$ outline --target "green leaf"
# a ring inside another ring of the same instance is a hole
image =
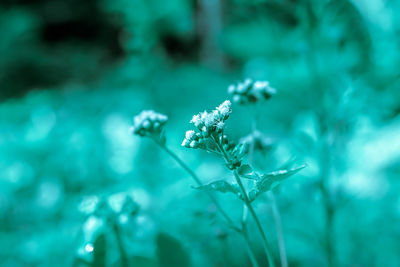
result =
[[[144,257],[140,256],[135,256],[130,259],[130,260],[132,264],[131,266],[140,267],[158,267],[158,265],[157,261],[151,258]]]
[[[92,266],[95,267],[105,267],[106,265],[106,241],[105,234],[100,234],[96,239],[94,243],[93,255],[93,259]]]
[[[258,176],[254,171],[250,165],[246,164],[244,165],[242,165],[238,170],[238,174],[243,177],[249,179],[254,179],[254,180],[258,179]]]
[[[160,267],[175,267],[177,266],[182,267],[186,267],[191,266],[190,262],[190,258],[186,251],[180,242],[180,241],[169,235],[164,233],[159,233],[156,240],[157,244],[157,254]]]
[[[242,144],[237,144],[234,148],[232,152],[232,155],[236,158],[240,160],[244,157],[246,151],[245,150],[245,146]]]
[[[305,167],[305,165],[302,165],[302,166],[295,168],[287,170],[280,170],[269,173],[262,176],[262,178],[256,185],[259,190],[264,192],[272,189],[279,185],[281,182],[295,174]]]
[[[193,187],[194,189],[212,192],[217,192],[226,193],[230,192],[231,193],[238,194],[240,191],[239,187],[237,185],[233,184],[231,184],[223,180],[217,180],[219,181],[215,181],[208,184],[197,187]]]
[[[261,179],[257,181],[256,186],[257,187],[249,192],[249,197],[251,201],[255,200],[259,195],[267,191],[269,191],[273,189],[282,183],[283,181],[297,173],[305,167],[307,165],[302,165],[302,166],[295,168],[287,170],[280,170],[276,171],[263,175]]]

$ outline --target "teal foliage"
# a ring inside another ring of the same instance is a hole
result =
[[[178,240],[171,236],[167,234],[163,233],[159,233],[156,240],[157,244],[157,253],[159,265],[161,267],[169,267],[178,266],[187,267],[191,266],[189,256],[182,245]]]
[[[280,263],[278,240],[274,220],[273,194],[280,213],[289,266],[398,266],[400,261],[400,196],[400,97],[399,62],[400,3],[396,1],[372,0],[235,0],[231,1],[137,0],[53,0],[19,1],[3,0],[0,6],[0,266],[252,266],[243,238],[230,227],[207,196],[210,191],[239,226],[242,215],[242,195],[232,174],[215,154],[181,147],[193,115],[204,110],[211,110],[231,96],[227,88],[248,79],[268,81],[274,93],[265,101],[242,105],[232,101],[232,112],[222,131],[234,142],[226,144],[236,161],[230,168],[238,172],[269,239],[276,264]],[[203,182],[201,187],[164,151],[151,141],[131,134],[133,116],[143,110],[153,110],[168,116],[168,122],[162,122],[162,131],[156,131],[171,151],[180,157]],[[261,267],[267,265],[254,220],[249,219],[249,238]],[[259,143],[252,148],[248,141],[257,139]]]

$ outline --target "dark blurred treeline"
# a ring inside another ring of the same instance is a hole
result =
[[[6,0],[0,2],[0,6],[2,30],[2,58],[0,62],[1,73],[0,80],[2,87],[0,94],[1,98],[14,97],[38,87],[51,87],[61,84],[69,79],[86,80],[97,76],[103,65],[111,63],[121,57],[124,53],[118,40],[122,25],[106,16],[99,6],[99,1],[95,0],[82,1],[76,0],[25,0],[20,1]],[[91,66],[92,62],[78,60],[82,53],[88,53],[92,61],[97,61],[95,67]]]
[[[36,87],[51,87],[69,80],[90,81],[101,75],[102,71],[120,59],[142,54],[146,52],[164,53],[173,61],[185,60],[207,62],[216,69],[239,68],[249,59],[259,56],[268,57],[269,61],[279,60],[284,61],[302,54],[310,58],[309,62],[318,59],[320,53],[324,53],[323,49],[334,49],[336,53],[348,54],[352,61],[348,70],[351,75],[370,72],[370,81],[378,88],[387,87],[387,84],[378,84],[381,79],[376,79],[373,68],[376,63],[371,46],[371,30],[357,6],[349,0],[325,1],[291,0],[251,1],[210,1],[204,0],[174,1],[167,3],[156,1],[114,1],[90,0],[86,1],[72,0],[23,0],[17,1],[5,0],[0,3],[3,38],[1,49],[3,56],[0,61],[1,73],[0,81],[2,85],[1,98],[20,95]],[[271,36],[265,38],[260,30]],[[391,73],[392,79],[396,79],[396,73]],[[318,53],[310,53],[314,48]]]

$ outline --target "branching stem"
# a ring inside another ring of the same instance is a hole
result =
[[[249,238],[247,234],[246,229],[237,227],[229,216],[222,207],[218,201],[215,197],[211,192],[206,192],[218,210],[225,219],[231,228],[243,236],[246,246],[249,257],[251,262],[254,267],[259,267],[256,258],[256,254],[251,246]],[[171,150],[162,142],[156,138],[152,138],[155,142],[158,145],[178,163],[192,178],[196,183],[199,187],[203,185],[201,181],[198,176],[194,173],[186,163],[182,160]]]
[[[120,254],[120,265],[123,267],[128,267],[129,265],[128,257],[126,252],[125,249],[121,235],[120,229],[117,223],[117,222],[113,221],[112,226],[117,242],[118,247]]]
[[[275,265],[274,264],[271,250],[263,228],[259,219],[255,211],[252,206],[251,202],[248,197],[246,190],[243,184],[241,179],[236,170],[233,170],[234,177],[240,188],[241,192],[243,196],[243,200],[254,220],[256,224],[262,239],[265,252],[267,257],[269,267],[274,267]],[[214,140],[216,144],[224,156],[224,158],[229,167],[230,166],[231,166],[233,162],[232,161],[228,154],[223,147],[214,136]]]
[[[203,184],[199,178],[186,164],[183,160],[182,160],[172,151],[164,144],[160,142],[156,139],[153,140],[166,152],[188,173],[196,183],[198,186],[202,186]],[[207,191],[208,192],[206,192],[218,210],[232,228],[233,229],[237,232],[241,232],[241,229],[235,225],[233,221],[225,211],[212,193]]]

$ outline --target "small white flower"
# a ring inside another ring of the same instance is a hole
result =
[[[191,149],[192,148],[194,148],[198,147],[198,143],[196,141],[192,141],[190,144]]]
[[[200,113],[200,118],[203,123],[204,123],[204,122],[206,119],[208,115],[207,111],[204,111]]]
[[[228,93],[231,94],[233,94],[236,88],[235,85],[231,84],[233,85],[229,85],[228,89]]]
[[[241,94],[245,93],[247,88],[244,84],[241,83],[237,86],[236,90],[238,94]]]
[[[241,98],[240,95],[235,95],[233,96],[233,100],[235,103],[239,103]]]
[[[253,80],[251,78],[247,78],[246,80],[245,78],[244,85],[249,86],[253,83]]]
[[[185,138],[188,140],[193,140],[196,135],[195,131],[191,130],[188,130],[185,135]]]
[[[190,145],[190,141],[188,139],[184,139],[181,145],[181,146],[185,147],[189,147]]]
[[[199,127],[201,125],[202,121],[200,115],[194,115],[191,120],[190,122],[193,123],[195,127]]]
[[[254,89],[257,90],[261,90],[269,86],[269,83],[266,81],[256,81],[253,86],[254,86]]]
[[[134,126],[138,126],[141,125],[142,120],[142,116],[140,115],[136,116],[134,118]]]
[[[157,129],[161,127],[161,123],[157,121],[155,122],[154,122],[153,126],[156,130]]]
[[[213,110],[211,114],[212,114],[213,119],[214,123],[220,120],[221,120],[221,115],[219,111],[217,110]]]
[[[167,122],[168,118],[166,115],[162,114],[159,113],[158,116],[159,114],[158,120],[162,122]]]
[[[217,132],[222,132],[223,129],[225,125],[225,123],[221,121],[217,123],[216,128]]]
[[[225,100],[223,103],[216,108],[220,113],[224,119],[225,121],[227,118],[230,114],[232,112],[231,107],[231,102],[229,100]]]
[[[156,114],[150,111],[149,111],[147,115],[148,117],[151,121],[155,121],[157,118]]]
[[[273,95],[277,93],[275,92],[277,92],[275,88],[269,86],[266,88],[266,92],[268,92],[268,94]]]
[[[142,127],[146,129],[150,128],[151,124],[150,121],[146,120],[144,122],[143,120]]]
[[[214,124],[215,118],[214,120],[214,116],[211,112],[209,115],[208,113],[205,117],[204,121],[203,121],[206,128],[212,127]]]

